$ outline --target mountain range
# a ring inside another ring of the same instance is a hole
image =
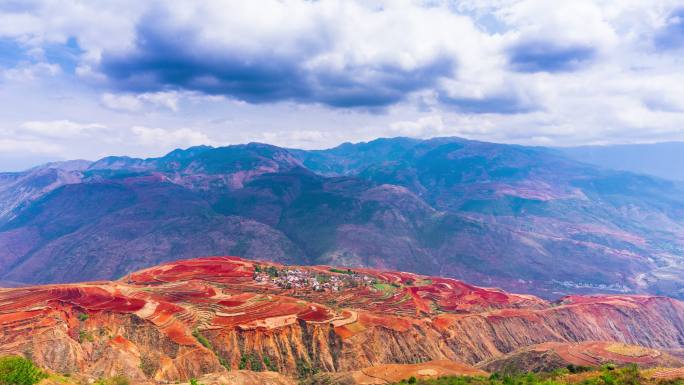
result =
[[[455,138],[416,139],[392,138],[354,144],[347,143],[328,150],[297,150],[256,143],[215,148],[204,146],[176,150],[159,158],[107,157],[94,162],[73,161],[48,164],[22,172],[0,173],[0,280],[8,285],[69,282],[115,278],[162,262],[205,255],[231,255],[304,265],[333,265],[410,271],[430,275],[440,275],[550,298],[572,292],[645,293],[684,297],[682,258],[684,250],[684,183],[588,164],[555,149],[488,143]]]

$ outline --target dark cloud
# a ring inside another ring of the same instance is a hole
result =
[[[141,22],[137,30],[136,47],[133,52],[121,55],[104,54],[101,65],[102,71],[117,83],[118,87],[137,92],[170,89],[183,89],[199,91],[209,94],[219,94],[228,95],[250,102],[259,103],[291,98],[306,92],[303,82],[303,77],[295,61],[282,58],[205,48],[200,44],[197,31],[189,28],[170,30],[156,18],[149,17]]]
[[[513,114],[530,112],[535,110],[536,108],[513,95],[496,95],[483,98],[456,98],[444,95],[440,95],[439,100],[444,104],[453,107],[459,112],[478,114],[490,113],[505,114]]]
[[[392,65],[362,66],[357,67],[351,66],[341,71],[329,72],[322,72],[314,74],[315,84],[314,100],[335,107],[381,107],[393,104],[402,100],[411,92],[435,86],[436,81],[441,77],[451,75],[455,66],[454,61],[446,57],[441,57],[424,66],[409,70]]]
[[[673,11],[668,17],[666,26],[656,33],[654,43],[657,48],[666,50],[669,49],[676,49],[684,47],[684,8]]]
[[[515,45],[508,50],[509,58],[509,63],[512,69],[519,72],[564,72],[577,70],[595,58],[596,52],[593,47],[580,45],[561,46],[550,42],[538,41],[529,41]]]
[[[406,69],[394,64],[380,63],[348,64],[342,68],[305,68],[303,62],[335,44],[329,40],[318,42],[312,40],[301,42],[296,53],[280,54],[274,49],[257,49],[226,47],[221,48],[220,44],[204,46],[195,28],[179,27],[160,21],[160,16],[156,15],[143,20],[138,26],[135,51],[117,55],[104,53],[101,64],[101,71],[110,78],[117,87],[126,91],[141,92],[167,90],[189,90],[215,95],[224,95],[251,103],[264,103],[290,100],[305,103],[319,103],[334,107],[351,108],[380,108],[399,102],[412,92],[434,86],[439,78],[452,75],[456,66],[454,60],[445,54],[417,68]]]

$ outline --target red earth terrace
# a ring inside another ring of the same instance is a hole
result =
[[[624,343],[644,346],[645,354],[623,355],[628,362],[662,362],[648,357],[684,348],[684,303],[664,297],[642,296],[571,296],[552,303],[529,295],[511,294],[498,289],[476,287],[454,279],[423,276],[410,273],[318,266],[306,267],[245,260],[235,257],[211,257],[168,263],[127,275],[118,281],[52,285],[0,290],[0,354],[30,353],[35,362],[60,373],[78,372],[95,377],[124,372],[141,381],[176,381],[232,369],[246,369],[266,361],[271,369],[294,375],[303,364],[327,372],[351,371],[377,365],[393,363],[407,364],[444,359],[468,365],[482,364],[530,349],[553,349],[564,357],[573,355],[575,343],[606,341],[580,351],[611,352],[602,355],[620,355],[625,349],[607,349],[604,344]],[[556,343],[549,348],[530,348],[543,343]]]

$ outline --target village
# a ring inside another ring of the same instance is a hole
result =
[[[375,279],[366,275],[359,274],[350,270],[342,270],[332,269],[330,274],[309,270],[305,270],[296,268],[290,269],[278,269],[273,266],[263,267],[255,265],[254,280],[260,283],[271,283],[281,288],[286,289],[339,292],[342,288],[348,288],[371,285],[375,283]]]

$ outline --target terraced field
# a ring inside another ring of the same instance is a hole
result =
[[[62,373],[82,372],[94,377],[125,372],[140,381],[177,381],[230,369],[277,370],[294,376],[303,370],[355,373],[364,368],[388,364],[411,364],[442,360],[468,365],[529,357],[532,352],[551,353],[561,361],[578,365],[596,365],[606,361],[643,364],[649,366],[674,366],[681,362],[657,349],[684,349],[684,303],[664,297],[632,296],[573,296],[551,303],[532,296],[473,286],[454,279],[363,269],[338,269],[327,266],[302,267],[244,260],[236,257],[211,257],[169,263],[131,274],[117,281],[43,286],[0,290],[0,354],[28,354],[41,365]]]
[[[453,279],[437,278],[427,279],[412,273],[382,272],[365,269],[357,269],[340,272],[326,266],[302,267],[281,265],[261,262],[257,263],[229,257],[215,257],[170,263],[129,275],[124,280],[129,284],[154,288],[154,297],[161,301],[185,304],[184,309],[193,313],[194,307],[186,304],[204,303],[213,316],[204,326],[208,328],[217,327],[239,327],[243,328],[284,326],[299,320],[310,322],[335,322],[341,334],[349,335],[346,325],[359,321],[351,313],[360,310],[402,317],[433,316],[444,313],[471,313],[500,308],[541,308],[546,306],[546,302],[532,296],[508,294],[500,290],[475,287]],[[305,276],[313,280],[317,278],[339,278],[337,290],[322,289],[316,290],[312,284],[293,288],[283,288],[283,281],[287,281],[288,272],[296,272],[298,276]],[[274,268],[280,276],[257,280],[257,269],[263,270],[268,267]]]

